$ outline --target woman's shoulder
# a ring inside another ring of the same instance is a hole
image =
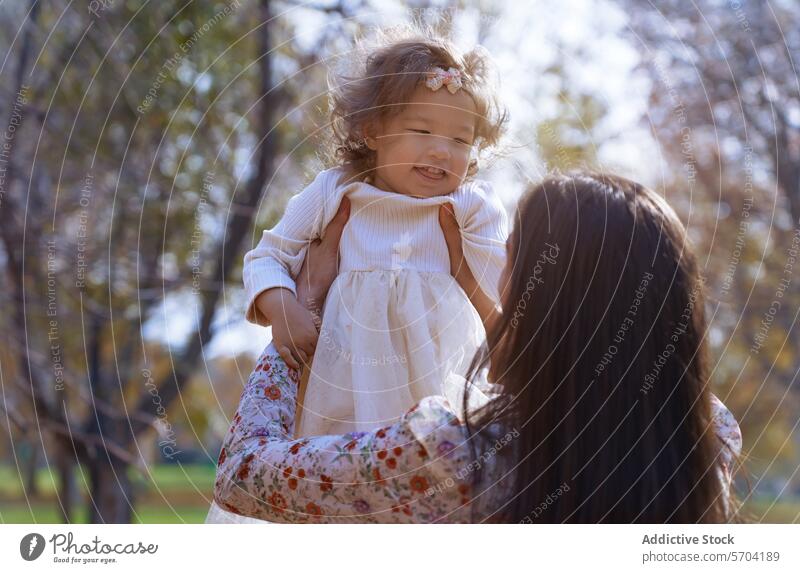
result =
[[[423,398],[404,415],[402,423],[414,439],[419,443],[427,458],[433,462],[438,462],[439,470],[443,475],[452,475],[464,461],[468,460],[469,454],[465,428],[459,420],[453,407],[444,396],[436,395]]]
[[[728,446],[728,451],[723,455],[737,456],[741,454],[742,446],[742,434],[738,423],[735,417],[720,399],[712,393],[711,396],[711,406],[712,420],[717,434],[724,442]]]
[[[405,420],[409,427],[417,435],[428,435],[434,431],[447,433],[449,435],[460,435],[463,431],[455,411],[447,398],[441,395],[430,395],[421,400],[405,414]]]

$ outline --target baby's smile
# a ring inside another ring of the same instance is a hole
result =
[[[432,182],[437,182],[443,180],[447,175],[445,170],[440,168],[429,166],[422,165],[418,165],[413,168],[424,180],[428,180]]]

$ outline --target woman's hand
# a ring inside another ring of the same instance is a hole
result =
[[[439,207],[439,222],[442,229],[447,246],[450,260],[450,272],[467,295],[483,321],[484,326],[488,328],[489,324],[496,319],[499,313],[493,301],[483,292],[464,258],[461,233],[451,204],[445,204]]]
[[[325,229],[324,238],[313,241],[309,246],[300,271],[296,279],[297,300],[310,311],[314,319],[317,330],[321,328],[322,310],[329,288],[338,274],[338,258],[339,242],[350,213],[350,201],[346,196],[342,199],[337,213]]]
[[[272,336],[275,347],[288,366],[298,370],[303,364],[308,364],[314,353],[319,335],[319,331],[316,326],[313,314],[302,305],[298,301],[290,290],[283,288],[274,288],[266,291],[259,297],[261,312],[268,316],[272,326]]]

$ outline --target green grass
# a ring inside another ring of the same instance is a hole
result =
[[[135,491],[135,508],[134,523],[202,523],[206,517],[212,494],[216,467],[209,465],[191,465],[161,464],[148,467],[144,473],[132,469],[129,474]],[[61,523],[58,504],[55,474],[47,469],[37,471],[35,478],[39,494],[27,503],[15,466],[0,466],[0,523]],[[87,523],[88,494],[81,468],[76,468],[76,482],[81,499],[76,503],[74,523]]]
[[[165,504],[138,503],[135,508],[136,514],[133,519],[132,523],[156,523],[160,524],[203,523],[208,511],[208,504],[203,506],[187,505],[173,505],[172,509]],[[38,502],[32,503],[30,509],[26,503],[3,503],[0,509],[0,523],[62,523],[56,501],[50,502]],[[76,515],[74,523],[87,523],[86,503],[82,503],[76,509]]]
[[[130,475],[136,490],[134,523],[202,523],[207,513],[213,489],[215,469],[212,465],[189,465],[161,464],[148,467],[145,474],[132,470]],[[14,466],[0,466],[0,523],[60,523],[54,475],[45,468],[36,473],[36,480],[40,495],[30,501],[31,507],[26,503],[19,478]],[[744,505],[743,514],[749,521],[756,523],[800,523],[800,499],[786,499],[772,505],[772,500],[760,499],[751,499]],[[76,479],[82,499],[76,506],[75,523],[85,523],[87,512],[87,495],[81,475],[77,472]]]
[[[192,490],[196,489],[209,493],[213,487],[216,468],[210,465],[193,465],[161,464],[147,467],[144,471],[129,469],[129,476],[136,487],[150,490],[163,492]],[[15,498],[23,499],[23,488],[15,466],[3,465],[0,468],[0,499]],[[39,493],[43,496],[56,495],[56,475],[47,468],[37,470],[35,480]],[[86,493],[85,483],[89,479],[81,474],[81,468],[76,468],[75,479],[79,489],[82,493]]]
[[[163,464],[149,467],[146,475],[136,472],[135,481],[148,487],[157,488],[163,492],[176,491],[183,491],[189,488],[196,488],[204,492],[211,492],[214,484],[216,468],[210,465],[189,465]]]

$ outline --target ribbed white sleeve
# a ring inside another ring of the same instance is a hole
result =
[[[256,247],[245,254],[243,270],[243,280],[247,297],[246,320],[264,326],[271,325],[255,305],[255,299],[266,290],[277,287],[285,288],[296,294],[295,278],[301,268],[309,243],[320,236],[327,219],[326,214],[338,207],[341,196],[337,197],[337,181],[342,172],[335,169],[321,171],[311,184],[289,200],[284,215],[273,229],[264,231],[260,240]]]
[[[501,201],[488,182],[482,181],[475,181],[466,184],[457,190],[454,205],[455,216],[462,233],[462,245],[465,259],[481,288],[497,305],[500,301],[499,280],[506,263],[506,241],[508,234],[508,219],[506,211]]]

